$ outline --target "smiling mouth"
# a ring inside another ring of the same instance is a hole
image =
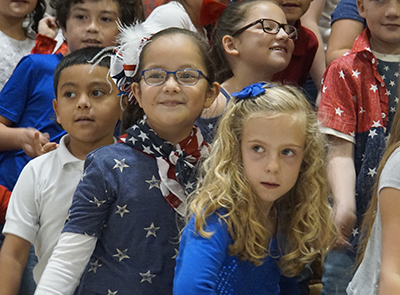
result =
[[[174,106],[181,105],[182,103],[178,101],[165,101],[161,103],[162,105],[166,106],[170,107],[169,106],[173,107]]]
[[[85,40],[82,42],[88,44],[93,45],[97,45],[101,44],[101,42],[97,40],[93,39],[88,39],[86,40]]]
[[[273,47],[268,49],[271,51],[276,51],[287,52],[286,49],[287,48],[279,47]]]

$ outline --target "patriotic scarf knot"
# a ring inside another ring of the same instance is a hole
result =
[[[125,139],[125,143],[143,152],[156,158],[160,180],[161,180],[160,187],[162,194],[171,207],[173,207],[179,214],[184,215],[186,210],[186,204],[185,200],[187,195],[194,190],[197,179],[196,163],[202,158],[206,158],[209,153],[209,146],[204,140],[201,132],[198,127],[194,126],[190,135],[175,146],[170,142],[168,142],[159,137],[146,123],[146,116],[145,118],[129,128]]]

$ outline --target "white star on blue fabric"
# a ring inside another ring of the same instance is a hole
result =
[[[114,291],[114,292],[109,289],[108,288],[108,292],[107,295],[116,295],[118,291]]]
[[[376,169],[377,168],[372,169],[368,168],[369,172],[366,174],[368,175],[372,177],[373,177],[377,174]]]
[[[156,275],[151,274],[149,269],[146,273],[139,273],[142,277],[141,283],[146,281],[150,283],[152,283],[152,277],[153,279]]]
[[[156,231],[160,229],[160,227],[156,227],[155,228],[154,223],[151,223],[150,227],[144,228],[144,230],[148,231],[146,235],[146,238],[150,236],[150,235],[154,235],[152,236],[156,237]]]
[[[373,140],[374,136],[378,135],[376,132],[375,128],[374,130],[369,130],[369,135],[367,136],[370,136]]]
[[[130,257],[126,254],[128,249],[126,249],[122,251],[117,248],[116,251],[117,249],[117,254],[114,254],[113,257],[118,257],[119,261],[122,261],[124,259],[129,259]]]
[[[120,214],[120,215],[122,218],[125,213],[129,213],[130,211],[126,209],[127,205],[126,203],[125,205],[121,207],[122,206],[117,205],[118,210],[114,213],[119,214]]]
[[[146,146],[142,145],[143,149],[143,153],[144,152],[148,154],[155,154],[151,151],[150,146]]]
[[[89,201],[92,203],[96,203],[97,205],[97,207],[99,207],[106,202],[105,200],[99,201],[101,200],[98,200],[95,196],[93,201]]]
[[[137,140],[137,139],[132,136],[132,137],[129,138],[128,141],[132,142],[133,146]]]
[[[100,264],[98,259],[93,263],[94,262],[90,262],[90,270],[89,268],[88,272],[94,271],[92,272],[97,273],[97,269],[103,265],[101,264]]]
[[[122,171],[123,173],[123,169],[129,167],[129,165],[125,164],[125,158],[120,161],[116,159],[113,160],[117,163],[116,164],[113,168],[114,169],[119,168],[121,173]]]
[[[141,138],[143,142],[147,139],[149,139],[147,135],[147,134],[142,131],[140,131],[140,135],[137,136]]]
[[[150,186],[149,185],[149,190],[150,190],[154,187],[155,187],[159,189],[160,189],[160,183],[161,181],[156,179],[154,175],[153,175],[151,180],[145,180]]]
[[[354,228],[352,231],[352,236],[354,237],[359,234],[358,228]]]

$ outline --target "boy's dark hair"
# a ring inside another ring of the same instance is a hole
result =
[[[158,32],[152,36],[142,49],[139,57],[138,68],[133,79],[134,82],[140,82],[141,78],[141,73],[143,69],[143,58],[149,48],[153,42],[159,38],[166,36],[177,35],[187,35],[190,39],[197,47],[204,64],[206,68],[206,72],[204,74],[208,77],[210,81],[215,81],[215,67],[210,56],[210,47],[207,41],[201,36],[197,33],[184,29],[175,27],[171,27]],[[144,112],[138,103],[131,103],[125,109],[123,115],[121,130],[123,132],[134,124],[144,116]]]
[[[118,3],[120,12],[120,20],[123,25],[129,25],[134,23],[137,21],[142,21],[145,19],[143,5],[141,0],[112,0]],[[86,1],[90,1],[97,2],[102,0],[51,0],[50,5],[55,11],[57,23],[62,29],[66,29],[66,22],[70,14],[70,10],[72,5],[79,3],[83,3]]]
[[[46,10],[46,4],[45,0],[38,0],[36,5],[34,9],[29,15],[31,28],[37,33],[38,33],[38,26],[39,22],[43,17]]]
[[[96,64],[96,66],[100,66],[105,67],[109,69],[110,67],[110,59],[111,61],[110,55],[113,54],[112,50],[108,50],[103,52],[98,56],[97,56],[102,50],[102,48],[96,47],[86,47],[73,52],[63,58],[57,66],[54,73],[54,87],[56,99],[58,94],[57,90],[60,77],[62,71],[66,68],[76,65]],[[96,57],[95,61],[93,59]]]

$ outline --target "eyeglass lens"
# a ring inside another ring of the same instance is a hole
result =
[[[174,72],[168,72],[162,69],[151,69],[149,70],[145,70],[143,74],[146,83],[153,85],[159,85],[164,83],[169,73],[173,74],[178,82],[183,85],[195,85],[199,79],[200,75],[198,71],[191,69],[184,69],[178,70]]]

